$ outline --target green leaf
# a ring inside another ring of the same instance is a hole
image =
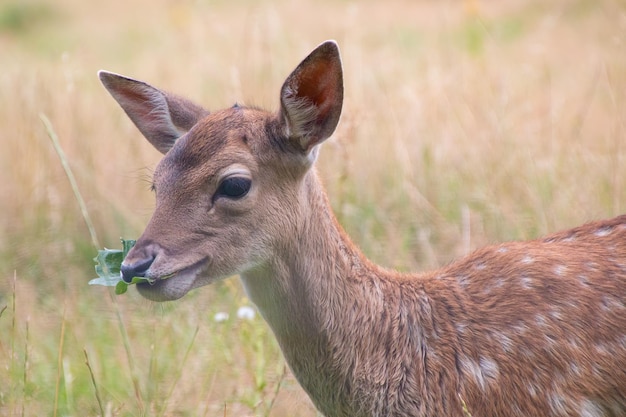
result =
[[[150,282],[148,279],[137,277],[132,278],[131,283],[124,282],[121,277],[121,264],[128,253],[135,244],[136,240],[127,240],[121,239],[123,250],[107,249],[99,250],[97,256],[93,259],[96,263],[95,268],[98,277],[89,281],[90,285],[114,286],[116,295],[124,294],[130,285],[141,283]]]
[[[122,280],[120,280],[115,286],[115,291],[116,295],[120,295],[125,293],[126,292],[128,288],[128,284]]]
[[[136,243],[136,240],[126,240],[122,239],[123,251],[123,253],[124,259],[128,253]]]
[[[112,286],[116,286],[118,282],[120,282],[121,281],[119,276],[100,276],[100,277],[93,279],[88,282],[89,285],[95,285]]]

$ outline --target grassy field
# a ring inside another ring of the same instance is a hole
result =
[[[100,85],[95,74],[101,68],[135,77],[187,96],[213,109],[239,102],[277,110],[280,84],[297,63],[320,42],[331,37],[340,43],[345,68],[346,102],[338,131],[322,150],[319,165],[338,218],[366,254],[378,263],[403,270],[423,270],[441,265],[491,242],[529,238],[626,211],[626,4],[623,0],[371,1],[136,0],[97,2],[73,0],[5,0],[0,3],[0,279],[0,416],[316,416],[313,406],[290,375],[267,326],[258,318],[237,318],[238,308],[250,305],[236,278],[194,292],[178,302],[156,305],[141,299],[133,288],[123,297],[86,283],[95,276],[92,260],[98,247],[119,247],[119,237],[138,238],[154,207],[148,179],[160,156],[142,137]],[[48,135],[57,134],[96,231],[92,238],[74,193]],[[51,130],[44,127],[42,116],[50,120]]]

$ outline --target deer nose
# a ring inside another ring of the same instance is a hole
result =
[[[154,260],[154,257],[148,257],[137,261],[130,264],[122,263],[121,268],[121,274],[123,281],[127,283],[131,283],[133,277],[144,277]]]

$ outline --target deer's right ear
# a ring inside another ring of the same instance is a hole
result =
[[[290,140],[295,140],[304,152],[308,154],[312,149],[330,136],[337,126],[341,113],[343,101],[343,81],[342,66],[338,46],[334,41],[326,41],[319,46],[305,58],[289,76],[284,83],[281,90],[281,117],[286,133]]]
[[[177,139],[193,127],[208,112],[201,107],[185,99],[162,91],[146,83],[109,72],[100,70],[97,74],[102,83],[149,142],[158,150],[164,154],[171,148]]]

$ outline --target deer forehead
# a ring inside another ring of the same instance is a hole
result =
[[[267,137],[268,126],[272,124],[274,118],[270,113],[260,110],[236,106],[232,108],[211,113],[202,119],[186,134],[180,138],[160,162],[155,171],[154,180],[157,186],[161,183],[169,183],[173,181],[194,180],[205,182],[216,182],[235,167],[239,170],[247,170],[252,174],[258,169],[259,161],[270,147]]]

